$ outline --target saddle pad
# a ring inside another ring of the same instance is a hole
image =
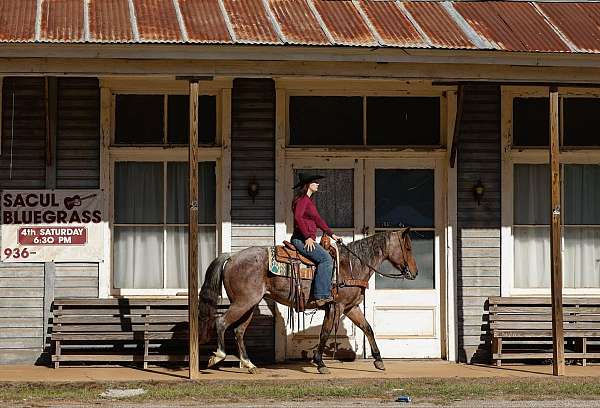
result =
[[[269,256],[268,260],[269,264],[269,272],[276,275],[286,277],[291,277],[292,275],[291,264],[283,262],[278,262],[276,259],[276,247],[272,246],[268,248],[268,252]],[[314,269],[302,263],[300,265],[300,278],[305,279],[312,280],[314,276]]]

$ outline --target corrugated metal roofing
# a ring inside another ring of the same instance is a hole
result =
[[[179,24],[172,0],[131,0],[133,3],[140,41],[177,42],[182,40]]]
[[[286,42],[291,44],[308,45],[329,45],[328,39],[315,16],[306,2],[300,2],[296,0],[269,0],[269,6],[280,28]]]
[[[280,42],[275,29],[262,0],[222,0],[234,33],[236,42],[245,43],[272,44],[279,44]]]
[[[153,42],[186,43],[301,45],[415,48],[472,49],[524,52],[555,52],[600,53],[600,4],[593,2],[554,3],[501,1],[421,1],[417,2],[382,0],[289,0],[0,0],[0,42],[47,42],[72,43],[85,42],[108,43],[116,42],[131,43]]]
[[[600,53],[600,3],[591,2],[587,3],[558,3],[538,4],[538,6],[545,15],[549,18],[553,25],[559,29],[566,37],[566,38],[580,50],[585,52],[596,53]]]
[[[402,11],[400,7],[394,2],[376,2],[363,0],[357,5],[362,9],[376,31],[380,38],[386,46],[391,46],[411,48],[421,48],[429,46],[427,41],[422,37],[406,15]]]
[[[408,2],[403,5],[430,41],[432,47],[436,48],[462,49],[477,48],[469,39],[464,30],[460,27],[458,22],[453,18],[439,2]]]
[[[90,0],[89,7],[89,29],[91,41],[106,42],[128,42],[133,40],[133,36],[132,27],[130,23],[130,12],[128,0]]]
[[[372,46],[377,44],[373,35],[367,24],[351,1],[347,0],[330,1],[326,0],[307,0],[314,3],[314,8],[319,15],[321,20],[325,26],[324,29],[329,32],[336,45],[367,46]]]
[[[40,36],[42,40],[54,41],[79,42],[84,40],[84,6],[81,0],[48,0],[42,3],[41,26]]]
[[[219,5],[219,0],[179,0],[179,5],[189,40],[196,42],[221,43],[228,43],[232,41],[231,36],[228,31],[227,26]]]
[[[35,41],[36,14],[37,10],[37,4],[36,0],[20,0],[17,8],[13,0],[0,0],[0,41],[7,42]]]

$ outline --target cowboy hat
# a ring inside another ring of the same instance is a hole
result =
[[[305,173],[298,173],[298,176],[299,180],[293,188],[294,189],[298,188],[307,184],[309,184],[317,180],[325,178],[324,176]]]

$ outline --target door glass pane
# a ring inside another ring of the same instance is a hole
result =
[[[523,226],[513,228],[514,242],[514,282],[515,288],[550,288],[550,232],[548,226]]]
[[[312,174],[318,174],[324,176],[324,179],[319,180],[319,190],[315,196],[315,204],[321,216],[331,228],[354,228],[354,169],[294,169],[294,185],[298,180],[298,173]]]
[[[547,225],[550,221],[550,174],[548,165],[518,164],[514,166],[514,223],[520,225]]]
[[[411,231],[412,251],[418,266],[418,274],[416,280],[394,279],[376,275],[375,285],[376,289],[435,289],[434,243],[434,231]],[[396,274],[400,272],[395,268],[388,261],[384,261],[379,270],[385,273],[392,274]]]
[[[434,228],[434,171],[429,169],[419,170],[385,169],[375,169],[375,210],[376,228],[393,228],[405,226],[428,228]]]
[[[564,130],[563,141],[565,146],[599,146],[600,142],[596,132],[600,125],[600,98],[576,98],[572,97],[563,99],[564,117]]]
[[[188,280],[188,231],[187,227],[167,227],[167,233],[166,288],[187,288]],[[203,283],[205,271],[216,256],[216,226],[200,226],[198,233],[198,263],[199,285]]]
[[[535,147],[548,146],[549,140],[549,99],[541,97],[539,98],[515,98],[513,101],[513,146]]]
[[[115,223],[120,224],[162,224],[163,220],[163,163],[151,162],[116,162],[115,167]]]
[[[114,288],[141,289],[156,289],[163,288],[163,227],[121,227],[115,226],[114,231]]]
[[[190,120],[189,119],[189,95],[168,95],[168,119],[167,123],[168,131],[168,143],[175,144],[187,144],[189,139]],[[199,144],[214,144],[216,139],[216,123],[217,119],[216,106],[216,96],[200,96],[198,108],[198,123],[199,131],[198,140]]]

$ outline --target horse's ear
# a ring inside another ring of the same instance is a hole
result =
[[[402,237],[405,238],[410,232],[410,227],[408,227],[404,229],[402,233]]]

